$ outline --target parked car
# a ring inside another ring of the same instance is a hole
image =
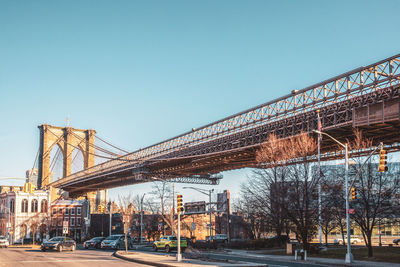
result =
[[[132,241],[136,243],[140,242],[139,241],[139,238],[135,236],[135,237],[132,238]],[[145,237],[141,237],[140,240],[141,240],[140,243],[148,242],[147,241]]]
[[[357,244],[362,242],[362,240],[358,238],[351,238],[350,240],[351,244]],[[342,238],[338,238],[340,239],[334,239],[334,243],[336,244],[343,245],[344,243]],[[347,239],[346,240],[347,242]]]
[[[396,239],[394,239],[393,242],[394,244],[399,245],[400,241],[400,238]]]
[[[163,236],[158,240],[153,242],[153,250],[156,251],[159,249],[165,249],[166,252],[169,252],[174,249],[177,249],[178,243],[177,237],[175,236]],[[182,253],[183,252],[184,252],[187,246],[187,242],[185,237],[181,237],[180,244]]]
[[[101,242],[106,238],[104,237],[95,237],[91,239],[84,242],[83,245],[85,249],[94,248],[99,249],[101,246]]]
[[[211,242],[218,243],[227,243],[228,241],[228,236],[225,234],[217,234],[211,237]],[[210,237],[208,235],[206,238],[206,241],[210,241]]]
[[[43,242],[41,246],[41,250],[43,251],[50,250],[56,250],[60,252],[67,249],[74,251],[76,248],[76,242],[72,239],[68,237],[64,237],[60,236],[62,237],[54,237],[50,239]]]
[[[3,247],[8,248],[9,244],[9,242],[4,236],[0,236],[0,247]]]
[[[16,244],[20,245],[25,244],[23,245],[33,244],[33,239],[31,238],[21,238],[17,240],[13,243]]]
[[[103,249],[117,249],[125,248],[125,235],[123,234],[115,234],[117,235],[112,235],[104,239],[101,243],[100,247]],[[128,237],[127,235],[127,241],[128,249],[131,249],[133,246],[133,242],[129,235]]]

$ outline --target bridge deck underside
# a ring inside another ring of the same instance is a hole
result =
[[[153,177],[165,179],[201,174],[207,174],[248,167],[261,167],[256,161],[256,153],[261,144],[267,141],[269,134],[274,133],[283,138],[293,136],[303,132],[310,133],[317,128],[317,112],[313,110],[308,112],[270,123],[198,145],[179,150],[164,156],[140,164],[134,163],[127,167],[94,175],[88,175],[77,180],[66,182],[56,186],[70,192],[72,196],[80,195],[85,192],[94,190],[147,182]],[[400,93],[400,86],[392,86],[369,94],[336,103],[325,107],[320,110],[323,131],[344,142],[352,136],[354,128],[357,127],[363,131],[363,136],[373,138],[373,144],[376,145],[382,142],[389,145],[394,145],[389,149],[393,151],[398,149],[397,145],[400,141],[399,99]],[[344,157],[337,145],[327,138],[323,138],[321,150],[324,155],[322,160],[330,160]],[[315,156],[309,160],[316,160]]]

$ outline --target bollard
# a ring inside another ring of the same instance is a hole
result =
[[[307,250],[304,250],[304,260],[307,261]]]
[[[296,248],[295,253],[295,261],[297,261],[298,257],[298,251]]]

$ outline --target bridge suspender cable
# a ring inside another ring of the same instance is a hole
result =
[[[127,151],[117,147],[104,140],[96,135],[95,138],[96,138],[112,147],[123,152],[127,154],[131,152],[129,152]]]

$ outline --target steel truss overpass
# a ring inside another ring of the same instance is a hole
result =
[[[284,138],[297,135],[301,132],[311,133],[317,126],[317,110],[319,110],[324,131],[342,141],[351,136],[354,126],[362,129],[365,136],[372,137],[375,145],[383,141],[391,151],[399,149],[400,111],[399,105],[400,87],[400,54],[370,65],[353,70],[301,90],[293,90],[290,94],[185,133],[175,137],[70,175],[49,185],[67,191],[74,197],[89,191],[152,181],[153,178],[168,179],[215,174],[223,171],[248,167],[259,167],[255,159],[257,150],[262,143],[268,141],[268,136],[272,133]],[[325,137],[322,143],[323,161],[343,157],[342,151]]]

